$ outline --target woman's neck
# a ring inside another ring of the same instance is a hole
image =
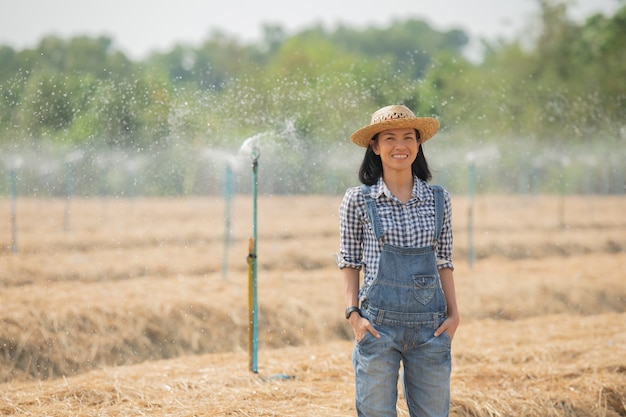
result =
[[[404,171],[400,172],[392,171],[383,173],[383,180],[390,192],[400,200],[404,205],[408,202],[412,196],[412,191],[414,183],[413,175],[411,171],[408,172]]]

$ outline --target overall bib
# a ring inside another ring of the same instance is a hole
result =
[[[446,332],[435,338],[433,333],[447,317],[445,298],[438,273],[435,246],[440,236],[443,219],[443,190],[437,186],[433,186],[435,198],[435,240],[432,246],[422,247],[399,247],[385,243],[383,229],[374,200],[370,195],[369,187],[362,186],[368,214],[376,237],[382,246],[378,272],[363,301],[361,308],[363,316],[368,319],[382,336],[378,339],[367,332],[364,338],[356,343],[353,358],[356,381],[356,402],[358,415],[365,417],[395,417],[398,392],[398,377],[401,362],[403,367],[403,390],[411,416],[443,417],[448,415],[450,398],[449,389],[451,367],[450,338]]]

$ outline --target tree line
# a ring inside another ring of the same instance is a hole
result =
[[[280,26],[265,25],[263,41],[246,44],[217,31],[198,46],[177,45],[167,52],[155,53],[141,61],[133,61],[115,48],[113,40],[106,37],[43,38],[34,49],[17,50],[0,45],[0,141],[48,139],[63,143],[99,143],[107,146],[148,147],[179,140],[210,142],[223,140],[225,131],[239,139],[260,129],[275,128],[289,119],[299,135],[321,141],[335,141],[360,124],[373,109],[394,102],[404,102],[420,114],[438,116],[446,130],[492,136],[503,136],[521,133],[567,141],[585,139],[600,132],[616,137],[626,118],[626,5],[612,16],[594,15],[581,24],[568,20],[565,2],[541,0],[536,32],[513,40],[484,43],[486,51],[481,62],[472,62],[463,55],[469,39],[462,30],[438,31],[419,20],[397,21],[384,28],[355,29],[343,26],[331,31],[318,25],[288,36]]]
[[[7,170],[26,157],[19,175],[25,193],[59,195],[71,188],[83,194],[168,195],[220,192],[225,155],[232,155],[247,138],[263,135],[274,165],[268,168],[266,151],[262,189],[268,192],[338,192],[355,177],[345,159],[351,156],[348,136],[367,121],[374,110],[390,103],[405,103],[419,115],[439,117],[446,140],[434,142],[436,165],[444,167],[442,179],[450,189],[460,191],[467,187],[466,157],[478,153],[497,155],[497,162],[483,168],[478,188],[496,190],[546,190],[624,192],[623,142],[626,137],[626,4],[609,16],[596,14],[579,23],[570,19],[566,0],[539,0],[539,13],[526,32],[513,39],[483,40],[484,54],[479,61],[466,57],[470,38],[460,29],[440,31],[417,19],[397,20],[384,27],[352,28],[344,25],[331,30],[317,25],[289,35],[280,25],[264,25],[261,41],[246,43],[220,31],[212,32],[200,45],[179,45],[134,61],[115,47],[114,39],[104,37],[42,38],[36,47],[19,50],[0,45],[0,169]],[[0,194],[8,193],[8,183],[0,182]],[[75,172],[72,188],[68,184],[68,172]]]

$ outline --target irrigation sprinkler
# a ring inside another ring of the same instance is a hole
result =
[[[67,155],[65,160],[66,168],[66,201],[64,217],[64,231],[67,232],[70,230],[71,208],[71,201],[73,197],[74,191],[74,171],[73,167],[75,162],[81,159],[83,155],[82,151],[77,150],[72,152]]]
[[[613,155],[612,162],[613,170],[614,168],[615,185],[614,189],[617,194],[623,196],[626,191],[626,184],[623,166],[619,156]]]
[[[70,230],[71,206],[71,202],[73,195],[74,188],[73,167],[71,162],[66,162],[66,200],[64,216],[64,231],[67,232]]]
[[[488,146],[481,149],[467,153],[465,159],[468,164],[468,263],[470,268],[472,268],[475,260],[473,236],[474,228],[474,206],[476,183],[476,166],[484,165],[491,161],[500,158],[500,152],[496,146]]]
[[[570,159],[566,156],[562,156],[559,160],[561,167],[562,168],[558,177],[559,200],[558,209],[558,220],[559,228],[563,229],[566,227],[565,216],[565,206],[566,186],[565,171],[570,163]]]
[[[257,190],[258,160],[260,156],[260,152],[258,148],[254,147],[251,152],[252,164],[252,196],[253,204],[252,237],[249,242],[248,264],[249,268],[248,281],[249,321],[249,336],[250,370],[255,373],[258,372],[257,358],[258,342],[258,316],[257,283]]]
[[[11,249],[13,253],[18,253],[17,234],[17,189],[18,171],[22,165],[23,159],[18,155],[10,155],[7,157],[3,157],[2,161],[9,169],[10,181],[11,203],[10,221],[11,223]]]
[[[224,249],[222,269],[222,276],[224,280],[227,278],[228,262],[228,252],[231,241],[231,204],[233,193],[233,171],[230,165],[227,162],[225,170],[224,190],[225,208],[225,214],[224,218],[225,222],[224,237]]]
[[[11,246],[13,254],[18,252],[17,239],[17,215],[16,210],[17,188],[17,172],[15,168],[10,169],[11,197],[11,228],[12,242]]]
[[[476,175],[475,170],[475,164],[471,153],[468,157],[469,164],[468,169],[469,170],[468,175],[468,252],[467,256],[470,269],[473,268],[474,260],[474,245],[473,241],[474,221],[474,207],[475,185],[475,179]]]
[[[261,133],[248,138],[242,145],[240,152],[249,152],[252,160],[252,212],[253,216],[252,221],[252,236],[249,240],[247,261],[248,265],[248,300],[249,324],[248,341],[250,361],[250,370],[255,373],[258,373],[258,363],[257,359],[258,345],[258,308],[257,285],[257,220],[258,172],[258,161],[260,157],[260,151],[258,147],[258,141],[267,134]],[[283,380],[293,379],[293,376],[282,374],[276,374],[269,377],[270,380],[276,379]]]

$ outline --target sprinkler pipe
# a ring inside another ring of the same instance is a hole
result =
[[[17,174],[16,169],[10,169],[11,197],[11,222],[12,242],[11,246],[13,254],[18,252],[17,239],[17,212],[16,208],[17,192]]]
[[[64,218],[64,231],[66,232],[70,231],[71,215],[71,204],[74,192],[74,179],[73,166],[71,160],[66,163],[66,196]]]
[[[476,174],[475,162],[471,159],[469,163],[468,188],[468,255],[467,253],[469,267],[472,268],[474,263],[474,244],[473,240],[474,224],[474,205]]]
[[[231,242],[231,204],[233,193],[233,172],[230,164],[227,164],[225,170],[224,190],[225,210],[225,214],[224,221],[225,219],[224,240],[224,248],[222,268],[222,276],[224,280],[227,278],[228,264],[228,253]]]
[[[253,204],[252,237],[249,242],[249,252],[248,256],[249,274],[249,292],[248,296],[249,306],[249,341],[250,363],[250,370],[256,374],[258,371],[257,357],[258,345],[258,311],[257,288],[257,188],[258,182],[257,178],[258,170],[258,160],[260,156],[260,151],[255,147],[251,151],[252,165],[252,196]]]

